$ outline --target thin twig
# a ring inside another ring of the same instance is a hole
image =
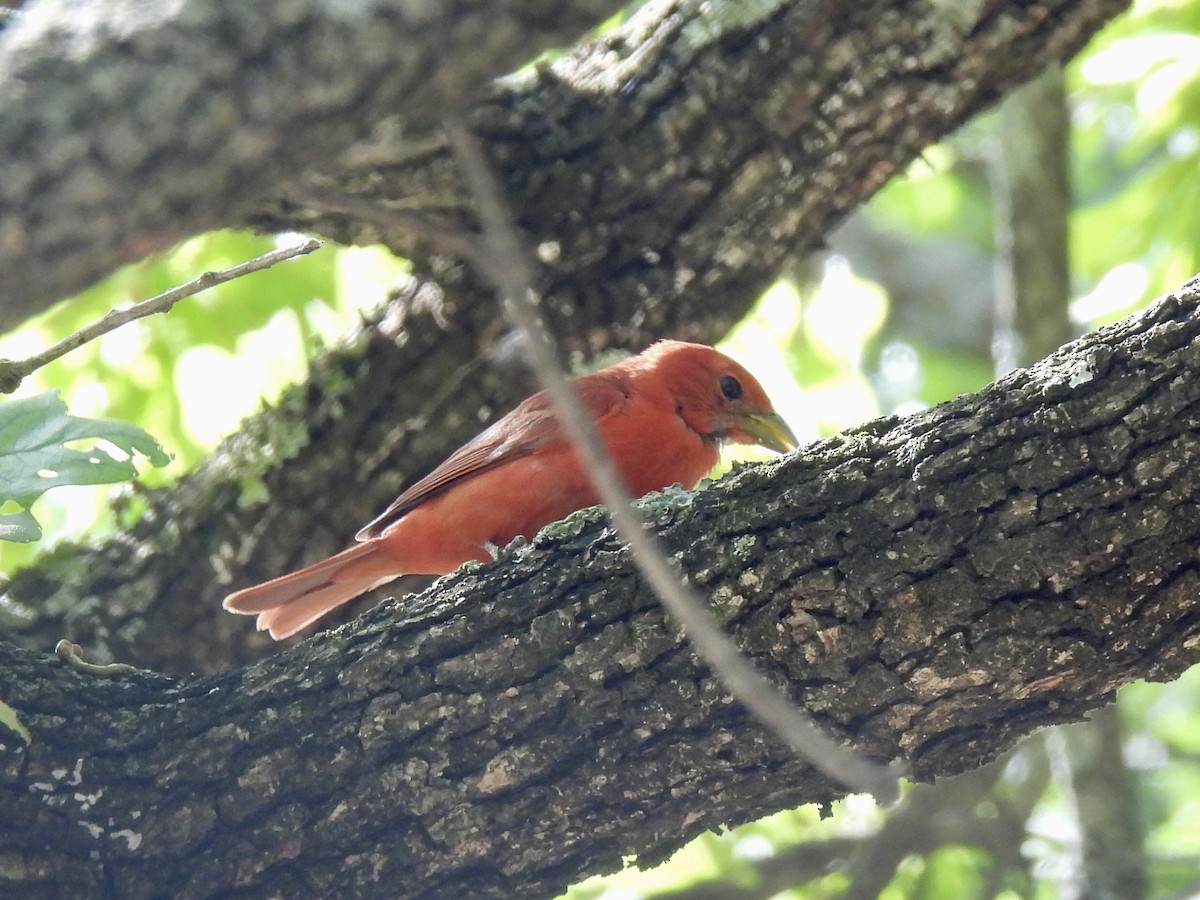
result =
[[[525,350],[566,431],[583,458],[591,480],[622,540],[629,545],[633,558],[667,610],[683,625],[698,656],[705,661],[725,686],[759,720],[820,771],[855,792],[870,792],[878,802],[890,804],[898,798],[897,771],[870,761],[832,739],[765,679],[722,631],[715,617],[673,571],[658,543],[634,509],[611,457],[605,452],[590,418],[583,410],[558,363],[549,334],[538,310],[530,259],[517,234],[493,176],[475,138],[460,121],[451,121],[444,126],[460,167],[475,199],[484,239],[476,260],[500,293],[507,316],[525,336]]]
[[[22,360],[0,360],[0,392],[12,393],[18,388],[25,377],[45,365],[97,338],[129,322],[155,314],[168,312],[178,302],[209,288],[270,267],[282,261],[310,253],[322,246],[322,242],[311,237],[298,245],[272,250],[253,259],[222,270],[206,272],[194,279],[156,296],[123,309],[112,310],[96,321],[65,338],[40,353]]]

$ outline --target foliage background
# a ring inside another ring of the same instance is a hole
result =
[[[993,236],[988,167],[996,123],[986,115],[920,160],[832,239],[829,254],[797,265],[727,338],[724,349],[750,364],[802,440],[826,435],[884,413],[904,413],[983,386],[992,376],[991,279]],[[1067,69],[1072,127],[1071,320],[1080,332],[1119,318],[1200,270],[1195,213],[1200,200],[1200,1],[1145,0],[1103,32]],[[168,467],[146,471],[143,481],[160,485],[196,465],[257,406],[303,375],[308,357],[323,344],[335,342],[360,313],[379,304],[406,265],[378,248],[326,248],[317,254],[208,291],[162,317],[126,327],[40,371],[23,386],[18,397],[58,388],[73,414],[137,422],[175,457]],[[1173,685],[1131,685],[1118,699],[1124,766],[1133,776],[1150,896],[1183,895],[1200,881],[1200,676],[1194,671]],[[852,796],[826,816],[814,807],[783,813],[728,833],[705,836],[653,873],[628,872],[575,887],[570,896],[615,898],[685,890],[692,883],[714,880],[753,891],[760,878],[756,863],[801,842],[870,837],[889,815]],[[992,878],[1000,863],[982,848],[950,847],[906,857],[884,897],[968,897],[994,894],[1056,896],[1080,843],[1079,823],[1063,779],[1050,775],[1024,828],[1025,877]],[[223,232],[195,238],[148,263],[127,269],[2,338],[0,357],[25,356],[118,306],[156,294],[203,271],[235,264],[290,238]],[[11,572],[57,540],[100,535],[120,524],[103,488],[62,488],[41,499],[35,509],[49,536],[38,545],[0,544],[0,569]],[[910,264],[931,276],[923,290],[900,303],[887,279],[871,280],[860,254],[865,241],[890,248],[893,271]],[[1009,759],[994,790],[1002,793],[1029,782],[1044,740],[1037,736]],[[797,897],[841,896],[846,876],[833,874],[790,892]]]

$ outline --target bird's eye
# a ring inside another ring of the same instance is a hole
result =
[[[742,385],[736,377],[729,375],[720,377],[719,384],[721,391],[725,398],[732,400],[737,400],[742,396],[743,392]]]

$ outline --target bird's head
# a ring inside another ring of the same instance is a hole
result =
[[[780,453],[796,449],[798,442],[790,428],[776,412],[759,382],[739,364],[713,348],[704,345],[677,341],[660,341],[639,355],[646,373],[653,373],[652,380],[668,392],[676,412],[692,430],[715,442],[724,440],[760,446]]]

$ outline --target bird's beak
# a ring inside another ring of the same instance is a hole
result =
[[[739,424],[742,430],[758,445],[771,450],[782,453],[796,449],[798,445],[797,439],[787,424],[779,415],[774,413],[766,414],[751,413],[744,416]]]

